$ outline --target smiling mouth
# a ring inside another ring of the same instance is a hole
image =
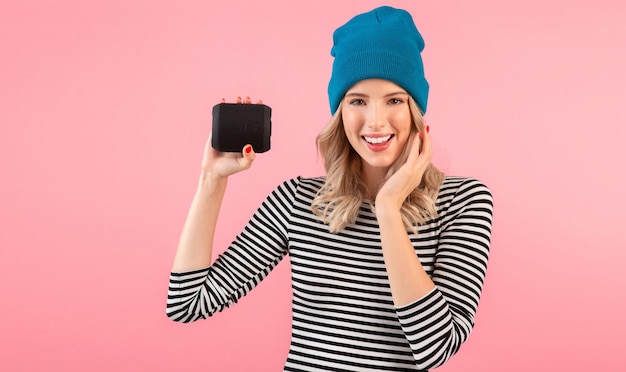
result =
[[[367,143],[376,145],[385,143],[392,139],[394,136],[393,134],[382,137],[374,137],[362,136],[362,137]]]

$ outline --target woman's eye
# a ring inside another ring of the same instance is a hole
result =
[[[404,101],[402,99],[398,98],[393,98],[388,102],[395,105],[402,104]]]
[[[350,101],[350,104],[353,105],[360,105],[364,104],[364,101],[361,99],[354,99]]]

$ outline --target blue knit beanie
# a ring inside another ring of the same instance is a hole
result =
[[[422,59],[420,54],[424,47],[424,41],[416,27],[410,14],[405,10],[384,6],[356,16],[333,32],[333,46],[330,53],[334,58],[331,77],[328,88],[331,113],[334,114],[348,89],[361,80],[372,78],[378,78],[391,81],[403,88],[414,98],[422,112],[426,112],[429,84],[425,78]]]

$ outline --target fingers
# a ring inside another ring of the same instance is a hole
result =
[[[205,157],[206,159],[206,157],[209,153],[210,152],[214,150],[212,146],[212,131],[210,131],[206,142],[205,143],[204,151]]]
[[[422,133],[420,132],[415,135],[412,140],[412,143],[410,143],[410,150],[407,161],[409,163],[414,164],[419,161],[419,159],[425,157],[423,156],[424,148],[424,140],[422,137]]]
[[[427,140],[423,141],[421,133],[416,133],[405,146],[409,146],[409,152],[405,164],[408,169],[414,170],[419,168],[423,166],[423,164],[428,162],[428,155],[424,152]]]
[[[236,98],[235,103],[240,104],[251,104],[252,102],[251,98],[248,96],[246,96],[246,97],[242,99],[242,97],[237,97],[237,100]],[[257,104],[263,104],[263,101],[258,99]],[[226,101],[223,97],[221,100],[221,103],[226,103]]]
[[[430,136],[429,131],[429,126],[425,126],[423,131],[419,133],[419,137],[420,137],[422,141],[421,146],[420,155],[423,155],[427,157],[427,160],[431,160],[430,159],[432,155],[432,149]]]
[[[201,169],[204,171],[209,170],[211,166],[212,160],[212,155],[215,150],[213,149],[212,144],[212,132],[210,132],[207,140],[205,144],[204,149],[201,165]]]
[[[407,162],[409,168],[414,170],[425,170],[432,158],[431,138],[428,132],[425,128],[415,136],[414,136]],[[413,174],[420,174],[419,171]]]

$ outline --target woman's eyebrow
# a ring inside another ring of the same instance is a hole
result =
[[[405,91],[397,91],[395,92],[389,93],[384,96],[384,97],[388,97],[398,95],[400,95],[405,94],[403,95],[409,94]]]
[[[350,96],[365,97],[370,97],[367,94],[355,92],[350,92],[352,93],[348,93],[347,92],[346,97]]]
[[[370,96],[364,93],[355,92],[351,92],[346,94],[346,97],[350,96],[363,97],[368,97]],[[409,94],[405,91],[395,91],[397,92],[392,92],[384,95],[383,97],[388,97],[403,94]]]

